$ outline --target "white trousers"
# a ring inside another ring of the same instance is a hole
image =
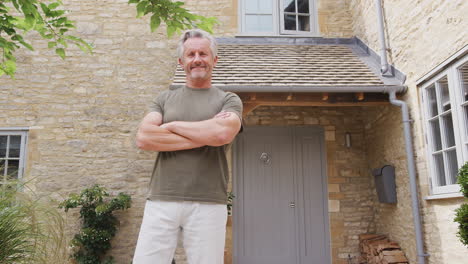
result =
[[[133,264],[170,264],[173,258],[176,247],[179,233],[182,228],[183,243],[187,258],[189,264],[223,264],[227,215],[227,206],[223,204],[203,203],[185,201],[181,202],[165,201],[153,201],[147,200],[145,207],[143,219],[133,260]]]

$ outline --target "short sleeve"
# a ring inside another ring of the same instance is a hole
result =
[[[242,117],[243,105],[241,99],[236,94],[229,92],[227,92],[225,97],[224,104],[223,103],[222,111],[228,112],[232,112],[238,115],[238,116],[242,121]]]
[[[153,101],[150,107],[150,112],[158,112],[162,115],[164,115],[164,105],[166,100],[167,94],[166,90],[165,92],[161,92]]]

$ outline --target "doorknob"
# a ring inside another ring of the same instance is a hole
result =
[[[265,164],[269,164],[271,160],[271,156],[268,154],[264,152],[260,155],[260,160],[264,162]]]

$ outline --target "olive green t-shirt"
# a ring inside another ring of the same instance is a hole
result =
[[[227,203],[227,187],[229,178],[226,154],[228,145],[218,147],[206,146],[193,149],[163,152],[158,153],[150,184],[148,199],[153,200],[158,199],[167,200]],[[175,121],[201,121],[213,118],[217,114],[222,111],[232,112],[242,118],[242,102],[236,94],[223,91],[217,88],[201,89],[183,87],[162,92],[155,100],[151,110],[162,114],[164,123]]]

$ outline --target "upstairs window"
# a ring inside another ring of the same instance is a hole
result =
[[[459,187],[456,183],[456,177],[458,170],[464,163],[468,161],[468,55],[465,58],[452,65],[427,82],[422,87],[422,101],[424,105],[424,112],[429,165],[432,189],[433,194],[453,193],[459,191]]]
[[[10,181],[13,181],[22,178],[25,159],[26,137],[27,136],[26,131],[18,131],[0,130],[0,186]]]
[[[242,0],[240,8],[241,10],[241,33],[248,35],[311,35],[313,36],[317,34],[317,20],[315,2],[317,0]]]

